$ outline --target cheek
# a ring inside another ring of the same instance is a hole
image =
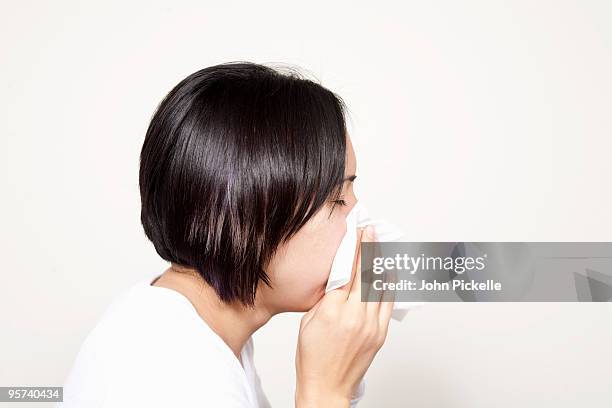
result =
[[[326,213],[311,220],[290,241],[281,254],[275,267],[275,279],[276,295],[281,295],[285,302],[292,303],[284,305],[287,310],[308,310],[323,294],[329,275],[334,256],[346,231],[346,216],[342,211],[336,211],[328,218]]]
[[[329,210],[323,211],[317,215],[307,227],[303,231],[304,246],[308,248],[308,254],[307,258],[303,259],[301,268],[303,284],[311,289],[315,289],[325,285],[327,282],[335,254],[346,231],[346,215],[341,208],[336,208],[330,216]]]
[[[316,284],[321,285],[327,282],[335,254],[346,231],[346,224],[343,217],[341,220],[329,224],[325,230],[317,234],[316,241],[314,248],[312,261],[316,267],[314,268],[313,279],[316,279]]]

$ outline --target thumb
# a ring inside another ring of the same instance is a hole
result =
[[[376,242],[377,240],[375,229],[373,225],[367,225],[364,229],[364,233],[362,236],[362,242]]]
[[[300,324],[300,328],[302,328],[307,325],[310,320],[311,320],[322,303],[325,297],[325,295],[324,294],[317,302],[309,311],[304,314],[301,320]]]

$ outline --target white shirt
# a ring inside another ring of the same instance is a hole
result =
[[[241,351],[241,364],[229,347],[204,321],[187,298],[174,290],[150,285],[150,279],[138,283],[115,299],[96,326],[85,340],[65,383],[63,403],[58,403],[57,407],[68,408],[84,407],[93,408],[145,407],[149,408],[166,407],[188,408],[195,407],[235,407],[270,408],[253,363],[254,348],[251,336]]]

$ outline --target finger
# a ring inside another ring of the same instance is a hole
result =
[[[356,252],[355,267],[354,277],[347,301],[357,303],[361,303],[361,242],[371,242],[373,239],[372,227],[368,226],[362,231],[361,238],[358,242],[358,248]]]
[[[368,270],[368,272],[366,275],[368,278],[366,283],[367,287],[367,292],[366,296],[367,304],[367,308],[368,314],[376,318],[378,317],[381,299],[384,292],[381,290],[374,290],[374,281],[380,278],[374,274],[372,270]],[[371,248],[371,253],[372,257],[380,256],[380,245],[378,244]],[[372,226],[373,230],[373,237],[372,242],[378,242],[377,238],[376,233],[374,226]],[[370,255],[366,258],[369,259]],[[363,282],[363,275],[362,280]]]
[[[381,331],[386,336],[395,301],[395,292],[391,290],[384,290],[381,300],[379,310],[379,327]]]

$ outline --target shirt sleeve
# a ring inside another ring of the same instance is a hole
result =
[[[260,378],[257,372],[254,362],[254,342],[252,337],[250,337],[245,347],[251,370],[251,381],[252,381],[256,399],[259,408],[271,408],[271,405],[263,389]]]

